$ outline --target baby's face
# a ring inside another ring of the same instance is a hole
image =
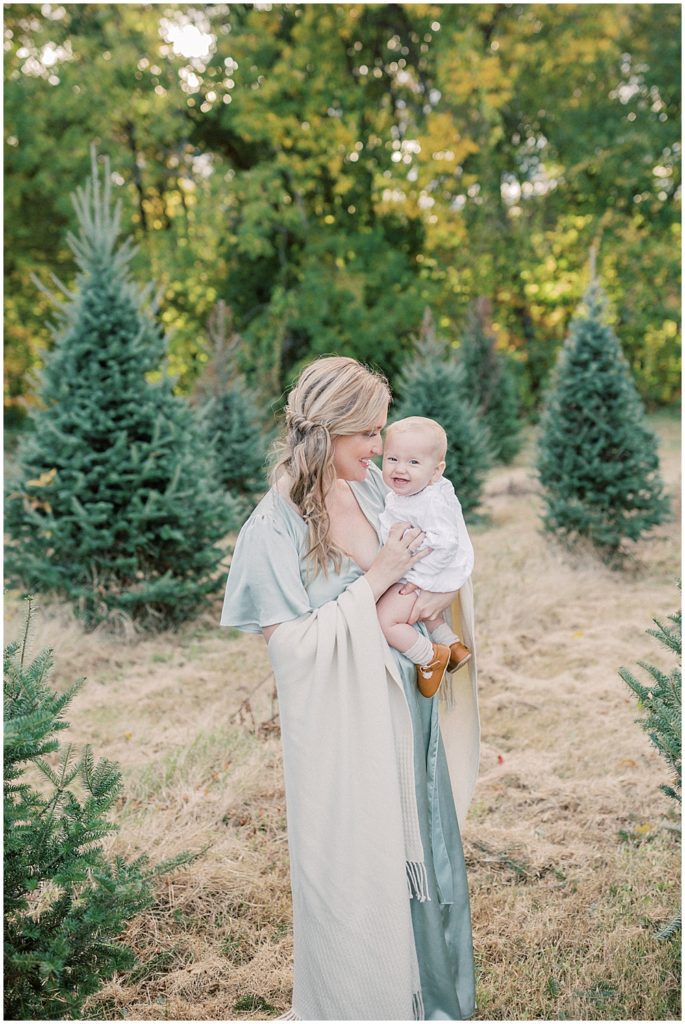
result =
[[[406,431],[395,431],[385,440],[382,467],[383,480],[396,494],[406,496],[416,494],[430,484],[438,480],[445,466],[444,461],[437,462],[432,439],[424,437],[420,432]]]

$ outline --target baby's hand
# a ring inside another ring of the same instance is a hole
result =
[[[418,584],[410,583],[403,583],[399,591],[400,595],[407,595],[419,590]]]

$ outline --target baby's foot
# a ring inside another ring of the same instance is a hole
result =
[[[446,645],[432,642],[433,656],[429,663],[417,666],[417,681],[419,690],[424,697],[430,698],[436,693],[442,682],[450,657],[451,649]]]
[[[447,672],[454,672],[468,663],[472,656],[470,650],[460,641],[456,641],[449,646],[450,656],[447,668]]]

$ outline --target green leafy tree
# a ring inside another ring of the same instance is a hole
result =
[[[426,310],[423,321],[421,335],[417,342],[415,355],[402,372],[399,385],[400,397],[392,416],[392,421],[411,416],[422,416],[436,420],[446,431],[448,444],[444,474],[453,484],[465,514],[473,517],[480,504],[485,476],[492,463],[492,455],[489,431],[480,418],[477,408],[469,396],[464,369],[444,343],[437,338],[430,311]]]
[[[487,295],[497,311],[498,343],[516,354],[522,405],[537,410],[543,386],[583,289],[586,247],[602,235],[602,277],[616,311],[623,346],[643,399],[654,404],[676,400],[680,390],[680,7],[676,4],[335,4],[254,5],[8,4],[5,9],[6,400],[17,409],[33,398],[27,372],[39,359],[39,345],[48,343],[44,300],[34,294],[31,273],[70,273],[70,254],[61,241],[70,216],[67,194],[86,173],[88,140],[98,136],[122,174],[117,180],[140,251],[138,259],[164,287],[163,321],[171,328],[170,357],[179,392],[188,393],[202,368],[203,323],[219,295],[227,297],[250,348],[243,367],[251,385],[277,394],[310,356],[336,350],[382,364],[392,379],[404,361],[427,302],[443,330],[456,330],[474,296]],[[178,28],[195,28],[194,55],[185,55]]]
[[[679,75],[681,9],[672,5],[658,9],[647,5],[444,5],[437,20],[441,28],[426,44],[430,83],[442,96],[435,109],[425,116],[436,130],[418,134],[422,147],[416,189],[427,188],[434,201],[422,257],[445,279],[437,312],[458,322],[473,295],[488,295],[497,310],[498,332],[508,350],[516,351],[524,370],[522,395],[528,409],[537,407],[557,350],[583,292],[585,255],[592,241],[602,235],[601,274],[617,313],[622,342],[643,398],[651,402],[672,401],[679,395],[679,346],[677,338],[679,279],[679,144],[680,104]]]
[[[111,207],[108,160],[101,187],[94,153],[91,180],[74,195],[80,236],[68,238],[79,267],[75,290],[66,292],[58,308],[54,347],[46,362],[41,393],[42,408],[33,417],[35,428],[18,450],[16,477],[9,481],[5,520],[11,539],[5,554],[10,581],[38,591],[67,595],[88,626],[124,614],[148,627],[175,625],[194,614],[222,584],[219,564],[223,554],[218,542],[232,526],[231,506],[218,487],[211,458],[187,402],[172,395],[170,381],[159,373],[166,346],[149,289],[140,290],[127,269],[134,252],[129,240],[119,244],[120,204]]]
[[[85,681],[81,679],[61,694],[53,690],[48,681],[53,665],[52,650],[44,649],[31,662],[27,656],[32,627],[32,603],[29,597],[23,637],[5,647],[4,686],[4,1019],[17,1020],[78,1019],[84,1000],[117,971],[125,971],[134,964],[134,953],[119,937],[128,921],[154,902],[153,879],[193,859],[186,853],[152,868],[144,855],[133,860],[105,854],[102,841],[118,828],[108,815],[122,788],[121,774],[116,764],[105,759],[96,761],[89,746],[78,755],[71,743],[62,747],[57,734],[69,726],[62,716]]]
[[[644,410],[616,335],[604,321],[604,297],[594,279],[587,291],[582,309],[575,319],[559,359],[555,380],[548,396],[540,427],[537,468],[544,491],[544,528],[568,542],[584,536],[610,561],[621,554],[624,539],[635,541],[667,517],[669,504],[661,481],[656,437],[645,422]]]
[[[505,463],[510,463],[521,448],[521,425],[519,417],[519,406],[513,369],[508,354],[496,350],[494,338],[487,331],[484,321],[489,309],[489,302],[482,300],[470,308],[461,340],[459,358],[465,372],[467,392],[476,404],[483,420],[490,431],[493,453],[496,460]]]

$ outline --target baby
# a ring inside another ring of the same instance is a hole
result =
[[[392,526],[398,522],[408,522],[427,533],[423,545],[433,549],[380,598],[377,605],[379,620],[388,643],[416,664],[419,690],[424,696],[431,697],[438,690],[446,670],[455,671],[470,661],[471,653],[441,617],[423,620],[431,639],[418,632],[407,621],[416,597],[416,591],[402,596],[399,591],[406,581],[423,590],[442,593],[459,590],[473,572],[474,555],[458,498],[450,481],[443,477],[447,440],[444,429],[433,420],[415,415],[390,424],[385,436],[382,469],[383,480],[390,488],[384,510],[380,516],[381,537],[384,544]]]

